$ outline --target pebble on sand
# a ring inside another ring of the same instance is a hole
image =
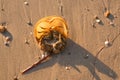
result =
[[[26,23],[30,26],[32,26],[33,25],[31,21],[29,21]]]
[[[110,25],[114,25],[114,22],[110,21],[109,25],[110,23]]]
[[[0,25],[0,30],[1,34],[3,32],[5,32],[6,28],[5,27]]]
[[[96,19],[96,22],[99,23],[102,21],[100,19]]]
[[[17,76],[14,76],[14,80],[19,80]]]
[[[29,44],[29,43],[28,39],[25,39],[25,43],[28,44]]]
[[[25,5],[29,5],[29,4],[26,0],[24,3]]]
[[[105,42],[105,46],[108,47],[110,46],[110,43],[107,39]]]
[[[72,68],[70,66],[66,66],[65,68],[66,70],[70,70]]]
[[[101,21],[96,14],[94,17],[96,23],[100,23]]]
[[[2,11],[4,11],[3,7],[1,10]]]
[[[111,13],[107,10],[104,14],[105,17],[108,18],[110,14]]]
[[[5,38],[7,42],[10,41],[11,38],[8,36],[6,37]]]
[[[99,19],[97,15],[96,16],[95,14],[94,19]]]

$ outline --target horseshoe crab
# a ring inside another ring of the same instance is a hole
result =
[[[37,44],[43,52],[47,53],[47,55],[43,57],[38,61],[34,63],[34,64],[23,71],[22,70],[22,74],[26,72],[37,65],[38,64],[42,62],[48,58],[50,56],[52,55],[50,54],[57,54],[64,50],[66,45],[66,43],[68,36],[68,28],[66,22],[62,17],[54,16],[47,16],[49,17],[45,17],[40,20],[35,24],[34,31],[34,36],[37,43]]]
[[[66,40],[68,36],[68,28],[66,22],[63,18],[55,16],[48,16],[50,17],[46,17],[38,21],[35,26],[34,31],[34,35],[38,44],[39,47],[40,45],[41,50],[46,51],[44,52],[52,53],[56,54],[61,52],[65,47],[66,43]]]

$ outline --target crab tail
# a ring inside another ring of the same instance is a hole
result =
[[[37,65],[41,63],[49,57],[52,55],[50,54],[48,55],[42,59],[36,62],[32,65],[27,68],[20,73],[25,74],[26,73]]]

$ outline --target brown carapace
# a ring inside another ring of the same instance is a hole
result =
[[[38,21],[35,26],[34,29],[34,35],[38,45],[40,46],[41,50],[45,51],[44,52],[56,54],[61,52],[63,49],[64,51],[64,49],[66,45],[66,40],[68,37],[68,28],[66,22],[62,17],[54,16],[47,16],[49,17],[45,17]]]

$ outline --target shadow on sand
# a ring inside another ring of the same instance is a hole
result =
[[[98,59],[92,55],[92,54],[82,47],[71,40],[69,38],[68,43],[68,44],[64,52],[61,54],[53,56],[53,58],[46,62],[38,65],[37,66],[26,73],[27,74],[31,73],[40,69],[45,68],[51,66],[52,66],[56,63],[58,63],[63,66],[67,66],[65,65],[68,64],[74,68],[79,72],[81,71],[75,66],[78,65],[82,65],[86,67],[87,69],[88,67],[88,69],[96,80],[101,80],[99,76],[98,76],[96,72],[95,74],[95,69],[101,73],[106,75],[114,79],[118,78],[117,77],[117,74],[110,68]],[[87,58],[86,56],[87,54]]]
[[[1,33],[4,37],[9,37],[10,38],[9,41],[11,42],[13,39],[13,37],[11,33],[6,29],[5,31]],[[5,22],[0,22],[0,25],[5,26],[7,26],[7,23]]]
[[[5,38],[8,37],[9,37],[9,42],[12,42],[13,38],[12,34],[7,30],[5,32],[1,33]],[[11,46],[9,44],[5,44],[7,46]]]

